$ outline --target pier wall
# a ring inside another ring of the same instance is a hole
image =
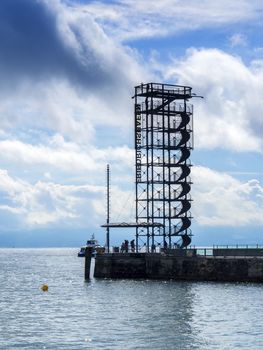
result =
[[[99,278],[135,278],[158,279],[190,280],[197,281],[229,281],[252,282],[263,282],[263,257],[215,257],[185,256],[167,255],[155,253],[134,253],[118,254],[98,254],[96,258],[94,277]]]

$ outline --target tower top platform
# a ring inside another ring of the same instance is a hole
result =
[[[169,84],[151,83],[143,84],[143,83],[135,87],[135,94],[133,97],[137,96],[138,97],[149,97],[164,98],[168,98],[172,100],[179,99],[188,99],[194,96],[194,94],[192,94],[192,88],[188,86],[174,85]]]

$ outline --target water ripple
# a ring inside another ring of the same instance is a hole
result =
[[[84,282],[84,259],[76,258],[77,249],[0,249],[0,281],[1,285],[0,302],[0,349],[10,350],[17,349],[53,349],[71,350],[94,349],[106,350],[171,349],[183,350],[194,349],[252,349],[257,350],[262,349],[263,338],[261,310],[263,306],[263,285],[230,283],[196,283],[164,281],[106,280],[93,280],[89,282]],[[50,290],[44,294],[40,288],[43,283],[47,283]]]

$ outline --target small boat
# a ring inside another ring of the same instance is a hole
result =
[[[81,247],[79,252],[78,253],[78,257],[85,257],[86,248],[88,247],[92,247],[93,248],[93,252],[92,255],[95,255],[96,253],[95,247],[99,247],[98,241],[95,238],[94,234],[92,234],[91,238],[88,240],[87,241],[86,246],[83,246]]]

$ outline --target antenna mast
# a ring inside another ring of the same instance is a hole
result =
[[[108,225],[110,221],[110,190],[109,192],[110,186],[110,167],[108,163],[107,166],[107,219],[106,221]],[[107,226],[106,231],[106,249],[109,254],[110,239],[110,237],[109,230],[110,230],[109,226]]]

